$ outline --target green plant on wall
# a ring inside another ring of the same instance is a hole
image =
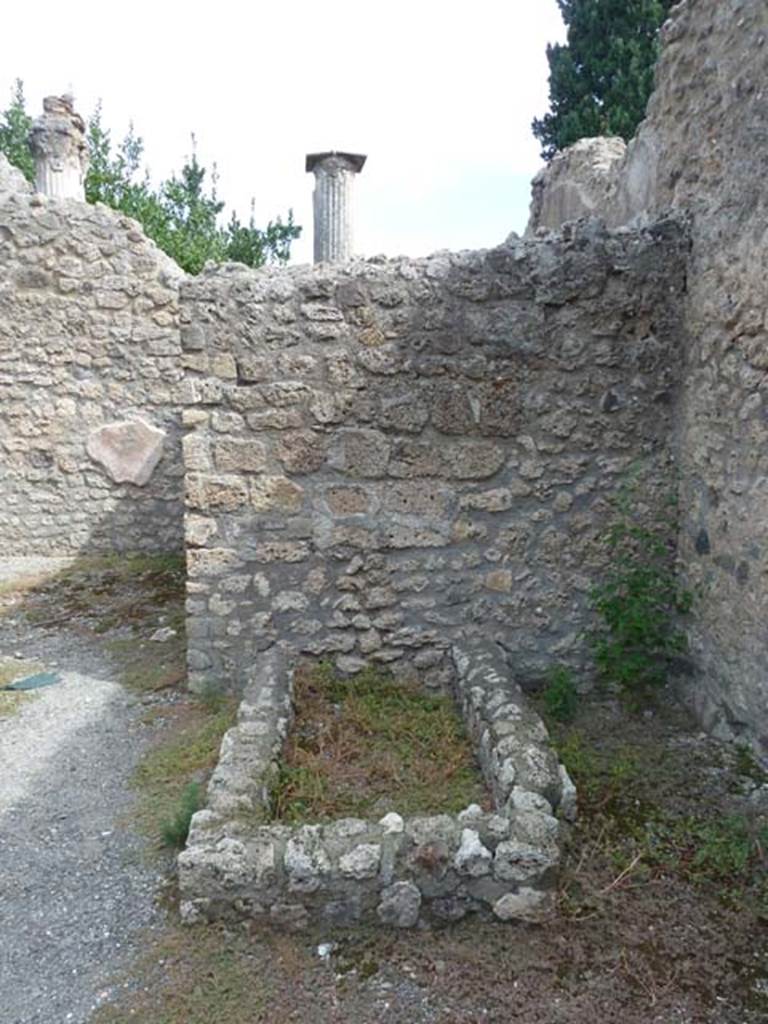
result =
[[[605,579],[591,591],[592,603],[601,623],[592,636],[593,652],[601,679],[617,686],[635,701],[641,699],[666,682],[672,658],[685,652],[687,645],[686,636],[680,625],[680,617],[690,611],[693,596],[679,584],[675,569],[676,503],[669,499],[666,514],[660,514],[649,520],[635,511],[637,485],[630,481],[622,490],[617,501],[617,517],[610,527],[605,538],[610,560]]]

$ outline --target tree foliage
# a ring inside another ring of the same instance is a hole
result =
[[[603,135],[619,136],[629,142],[643,117],[652,88],[659,43],[659,31],[674,0],[556,0],[567,28],[567,43],[547,46],[547,58],[550,69],[550,111],[532,123],[533,133],[542,145],[542,156],[546,159],[582,138]]]
[[[294,222],[291,210],[284,222],[279,216],[263,229],[256,227],[252,204],[248,223],[243,224],[234,212],[226,226],[220,221],[226,203],[218,197],[216,189],[218,178],[215,164],[209,179],[208,171],[198,160],[193,136],[193,150],[178,174],[153,187],[147,174],[140,174],[144,144],[132,127],[116,146],[104,124],[99,104],[86,125],[90,164],[85,184],[86,200],[92,203],[101,202],[137,220],[151,239],[189,273],[198,273],[206,262],[238,261],[254,268],[269,262],[285,262],[289,259],[291,243],[302,231]],[[22,82],[17,81],[11,104],[0,116],[0,151],[32,181],[34,174],[34,163],[27,140],[32,121],[25,110]]]
[[[10,105],[0,116],[0,150],[14,166],[18,168],[30,182],[34,180],[34,161],[28,143],[28,136],[33,121],[26,112],[23,85],[22,80],[16,79]]]

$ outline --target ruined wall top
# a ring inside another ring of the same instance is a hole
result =
[[[738,205],[748,179],[762,183],[764,175],[764,115],[766,70],[768,66],[768,5],[762,0],[685,0],[673,7],[661,33],[662,51],[656,71],[655,86],[644,120],[622,156],[620,139],[586,139],[562,152],[534,178],[528,235],[541,228],[554,229],[589,212],[600,214],[609,226],[642,222],[669,208],[721,207],[733,201]]]
[[[582,139],[558,154],[533,178],[530,214],[526,234],[530,235],[540,228],[556,229],[565,222],[583,216],[603,214],[615,191],[618,174],[626,155],[626,143],[619,137],[598,137]]]

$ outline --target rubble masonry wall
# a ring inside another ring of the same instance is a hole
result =
[[[590,589],[605,563],[604,535],[617,489],[636,471],[638,508],[653,517],[677,485],[669,446],[682,352],[679,315],[686,241],[673,223],[643,231],[609,234],[590,225],[544,242],[518,242],[486,252],[253,272],[232,264],[187,280],[182,288],[182,340],[190,381],[183,454],[187,476],[188,631],[190,683],[240,686],[257,652],[278,641],[299,652],[335,658],[346,671],[374,661],[437,686],[450,682],[447,649],[457,636],[499,638],[518,677],[541,673],[554,662],[579,660]]]
[[[179,435],[184,373],[178,329],[179,268],[146,239],[134,222],[103,206],[68,200],[49,200],[20,188],[5,193],[0,187],[0,487],[0,539],[4,549],[17,554],[41,555],[109,551],[180,551],[183,541],[183,472]],[[112,471],[89,455],[88,448],[102,427],[121,423],[108,445]],[[116,479],[126,467],[136,470],[137,461],[147,483]],[[136,435],[135,423],[141,419],[149,439]]]

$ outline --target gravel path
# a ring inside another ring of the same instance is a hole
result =
[[[110,678],[108,665],[98,650],[54,634],[14,630],[4,623],[0,629],[0,654],[34,658],[62,672],[64,682],[42,690],[14,716],[0,721],[0,1020],[5,1024],[84,1024],[94,1007],[104,1000],[140,929],[161,923],[153,898],[160,881],[159,868],[153,868],[143,855],[143,841],[125,825],[132,799],[128,779],[151,733],[141,722],[141,704]],[[27,570],[16,561],[12,569],[0,565],[0,580]]]

